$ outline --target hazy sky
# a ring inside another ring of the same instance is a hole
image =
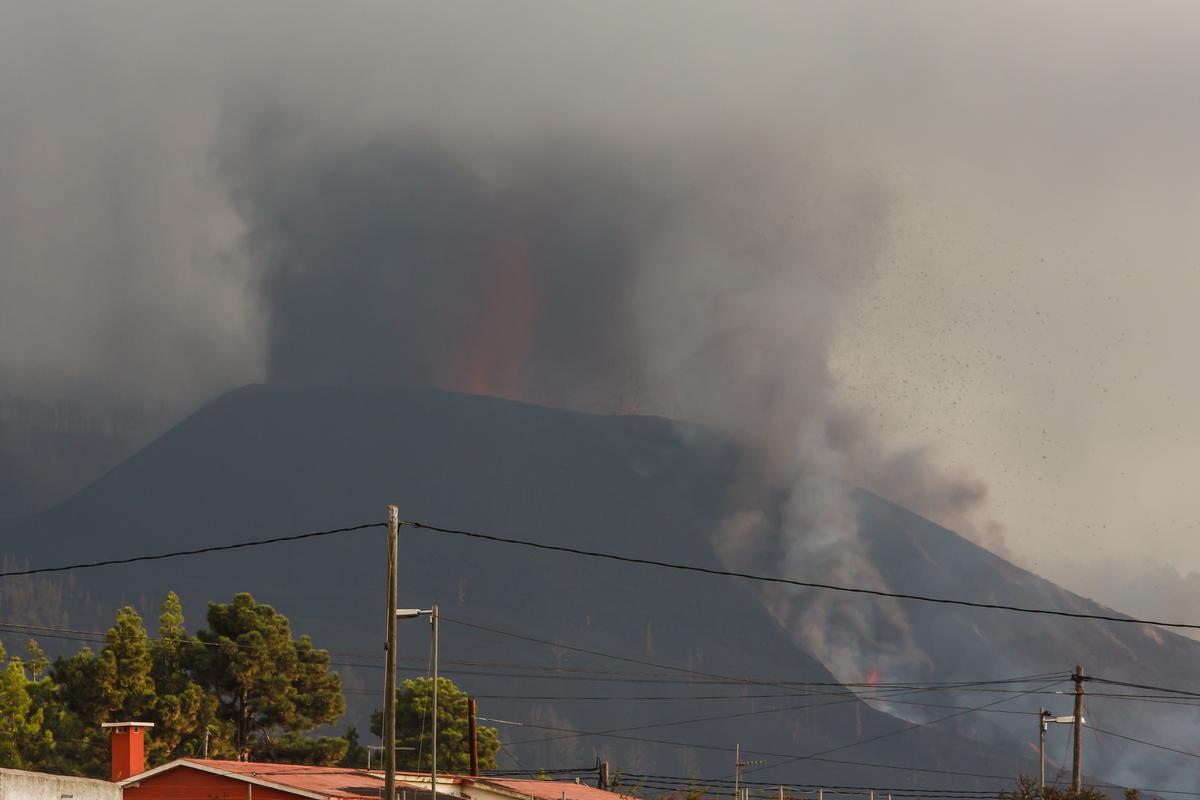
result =
[[[841,403],[865,413],[885,445],[923,448],[947,476],[979,478],[989,492],[973,523],[999,526],[1013,558],[1068,586],[1135,611],[1194,621],[1200,617],[1200,591],[1180,576],[1200,569],[1200,498],[1189,466],[1200,437],[1200,377],[1192,366],[1200,225],[1200,7],[1190,3],[836,3],[507,3],[3,4],[0,17],[0,390],[55,393],[86,389],[98,398],[151,397],[185,405],[265,374],[264,315],[240,246],[245,231],[217,156],[248,109],[284,109],[300,134],[290,146],[316,148],[329,139],[417,131],[434,141],[528,147],[540,140],[577,137],[618,152],[731,147],[776,156],[785,183],[794,162],[820,163],[836,174],[865,175],[886,194],[888,210],[875,272],[839,310],[830,358]]]

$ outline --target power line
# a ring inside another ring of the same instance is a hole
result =
[[[737,783],[743,786],[757,786],[774,788],[781,785],[785,788],[798,789],[814,789],[818,788],[886,792],[927,792],[932,794],[975,795],[984,795],[995,797],[997,789],[975,789],[929,788],[914,786],[867,786],[815,783],[763,782],[742,780]],[[651,781],[688,782],[698,785],[727,788],[735,782],[724,778],[712,779],[678,776],[633,773],[623,772],[622,778],[646,779]]]
[[[806,710],[863,701],[856,696],[815,704],[805,704],[715,715],[650,723],[595,732],[562,734],[557,736],[522,740],[510,743],[516,745],[538,743],[591,736],[603,736],[610,733],[619,733],[663,727],[668,727],[712,721],[718,721],[792,711]],[[909,690],[909,694],[923,690]]]
[[[220,545],[161,553],[139,555],[121,558],[79,563],[67,565],[10,571],[0,573],[0,578],[16,577],[85,569],[167,559],[247,548],[279,543],[291,542],[359,531],[370,528],[387,526],[387,522],[375,522],[340,528]]]
[[[1069,618],[1124,623],[1150,624],[1162,627],[1200,630],[1200,624],[1170,622],[1129,617],[1000,604],[889,591],[862,587],[852,587],[689,565],[497,536],[478,532],[432,525],[416,521],[401,521],[403,525],[419,530],[426,530],[548,551],[682,571],[763,582],[905,600],[1020,613],[1049,615]],[[27,576],[159,560],[304,540],[386,526],[386,522],[375,522],[314,532],[191,549],[56,566],[1,572],[0,578]]]
[[[841,759],[822,757],[810,757],[806,760],[839,765],[939,775],[1010,781],[1014,776],[954,770],[943,767],[922,767],[909,764],[892,764],[870,761]],[[673,747],[724,752],[728,752],[728,747],[694,742],[619,734],[606,734],[602,737],[648,744],[655,744]],[[1170,794],[1200,797],[1200,792],[1187,790],[1133,787],[1146,794]],[[525,722],[513,724],[532,729],[576,733],[573,729]],[[793,754],[787,754],[743,748],[743,753],[768,757],[793,758]],[[1105,783],[1093,783],[1095,787],[1119,789],[1130,788],[1119,784]],[[778,782],[761,782],[765,785],[777,786]]]
[[[942,798],[946,800],[957,798],[995,798],[1001,789],[939,789],[920,787],[885,787],[809,784],[793,784],[783,783],[782,787],[793,792],[813,792],[819,789],[828,794],[867,794],[872,792],[900,797],[923,798]],[[733,796],[733,786],[696,779],[658,778],[630,773],[622,773],[622,780],[632,779],[638,787],[665,790],[677,790],[681,788],[680,784],[690,784],[697,787],[703,787],[705,795]],[[773,789],[782,785],[776,783],[766,785]]]
[[[416,529],[456,535],[482,540],[586,557],[724,577],[731,577],[754,581],[914,601],[1020,613],[1050,615],[1069,618],[1124,623],[1150,624],[1163,627],[1200,630],[1200,624],[1167,622],[1122,616],[1076,612],[956,599],[805,581],[683,564],[543,543],[432,525],[415,521],[401,521],[402,525]]]
[[[940,800],[979,800],[983,798],[997,796],[995,791],[982,794],[959,792],[944,794],[936,793],[936,790],[876,790],[866,789],[834,789],[815,785],[810,788],[800,791],[815,794],[819,788],[824,795],[849,796],[870,796],[873,792],[877,794],[884,793],[896,798],[911,798],[915,800],[928,797]],[[662,791],[677,791],[681,788],[677,784],[640,780],[631,789],[648,789]],[[728,788],[706,789],[705,794],[718,797],[735,797],[733,786]],[[769,796],[774,797],[774,791]]]
[[[1093,682],[1116,686],[1162,692],[1177,695],[1200,698],[1200,692],[1142,684],[1121,681],[1095,676],[1087,676],[1087,679]]]
[[[886,684],[869,683],[845,684],[834,682],[788,682],[776,680],[738,677],[689,669],[577,646],[558,641],[547,640],[525,634],[499,629],[449,617],[442,615],[441,621],[512,638],[585,654],[711,679],[715,681],[731,681],[741,684],[769,686],[784,688],[791,686],[819,686],[837,688],[854,687],[919,689],[932,686],[949,689],[1010,683],[1024,683],[1062,677],[1065,673],[1054,673],[1004,678],[995,680],[948,682],[924,684],[917,682]]]
[[[774,769],[787,764],[827,755],[908,732],[914,730],[928,727],[975,712],[982,711],[996,705],[1030,694],[1033,690],[1010,697],[1001,698],[990,703],[960,711],[927,722],[913,723],[904,728],[813,753],[806,756],[798,756],[790,758],[780,763],[754,768],[743,773],[743,775],[768,769]],[[1063,682],[1059,680],[1046,685],[1040,688],[1045,689]]]
[[[875,690],[919,689],[923,691],[955,690],[968,692],[995,691],[1010,693],[1018,690],[987,688],[1008,683],[1024,683],[1049,677],[1049,674],[984,681],[851,683],[737,679],[695,681],[703,685],[742,685],[748,682],[763,683],[785,687],[830,687],[840,689],[863,688]],[[610,680],[613,676],[658,677],[674,674],[666,672],[635,672],[589,668],[471,660],[447,660],[442,663],[454,665],[496,667],[536,671],[573,673],[588,681]],[[840,692],[791,692],[779,694],[657,697],[653,696],[631,697],[612,696],[576,697],[476,695],[481,698],[500,699],[578,699],[611,700],[726,699],[730,700],[819,695],[874,699],[873,695],[861,692],[844,691]],[[120,634],[115,628],[108,632],[0,622],[0,633],[12,628],[20,634],[99,644],[107,643],[110,637]],[[209,642],[194,638],[154,637],[145,635],[146,643],[172,642],[184,646],[255,648],[236,642]],[[458,670],[452,674],[496,677],[561,679],[566,676],[524,675],[498,672]],[[324,651],[335,657],[383,659],[381,655],[348,651]],[[380,670],[383,664],[365,664],[331,660],[329,665]],[[398,656],[398,660],[419,663],[425,662],[423,658]],[[489,632],[512,636],[521,635],[486,627]],[[344,690],[354,694],[383,694],[379,691],[360,692],[353,690]],[[25,659],[15,654],[5,660]],[[654,683],[677,683],[681,681],[656,681]]]
[[[1195,758],[1200,758],[1200,754],[1175,748],[1160,744],[1151,742],[1110,731],[1098,728],[1094,726],[1087,726],[1097,733],[1117,738],[1162,750]]]

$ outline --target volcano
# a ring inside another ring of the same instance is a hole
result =
[[[480,713],[500,727],[504,767],[582,767],[601,757],[628,774],[719,777],[732,774],[735,745],[763,764],[748,769],[751,781],[993,790],[1036,770],[1036,715],[1039,705],[1070,714],[1065,675],[1077,664],[1109,678],[1179,686],[1200,654],[1200,643],[1151,627],[909,602],[902,605],[906,625],[923,658],[920,675],[875,674],[868,659],[857,677],[832,673],[820,654],[790,635],[757,585],[736,579],[579,558],[404,527],[400,542],[400,604],[442,608],[442,671],[480,699]],[[44,512],[0,523],[0,548],[10,561],[46,566],[190,548],[381,521],[388,503],[397,503],[403,519],[524,539],[713,568],[724,566],[713,536],[734,510],[731,492],[744,457],[736,444],[717,432],[662,418],[584,414],[487,397],[432,390],[247,386],[213,401],[80,492]],[[133,604],[152,627],[158,604],[169,589],[180,593],[191,629],[201,626],[206,602],[247,590],[288,615],[294,628],[334,652],[348,692],[348,721],[361,727],[381,701],[385,540],[379,528],[301,542],[82,571],[69,580],[8,580],[0,620],[93,629],[108,625],[118,604]],[[1103,609],[876,495],[855,492],[863,544],[887,587],[894,591],[1095,613]],[[1195,790],[1197,779],[1184,756],[1091,735],[1085,745],[1085,770],[1097,781]],[[1194,739],[1195,723],[1120,697],[1089,697],[1086,717],[1098,727],[1160,742]],[[844,683],[880,682],[854,690],[863,696],[899,682],[977,682],[1034,676],[1039,680],[896,695],[887,703],[855,696]],[[410,623],[400,627],[403,675],[425,673],[428,629]],[[1051,731],[1048,774],[1053,778],[1067,747],[1066,729]]]

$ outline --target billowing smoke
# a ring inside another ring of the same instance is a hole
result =
[[[490,160],[473,158],[415,136],[309,150],[296,139],[296,132],[263,123],[233,143],[224,160],[237,206],[249,228],[248,245],[267,316],[267,379],[287,383],[408,383],[557,404],[609,408],[630,390],[635,356],[632,310],[627,303],[642,252],[670,205],[653,182],[635,180],[629,169],[554,147],[535,159],[528,153]]]
[[[734,493],[741,509],[718,534],[720,550],[731,563],[745,564],[767,553],[788,572],[859,586],[883,586],[860,544],[851,484],[873,484],[882,468],[890,497],[932,505],[946,498],[959,509],[981,497],[975,486],[944,485],[912,451],[873,462],[863,454],[878,451],[852,413],[839,406],[829,360],[841,314],[872,279],[887,217],[887,192],[868,177],[734,147],[697,151],[623,151],[580,138],[508,148],[440,143],[406,131],[363,139],[315,134],[274,115],[254,115],[227,136],[221,157],[232,195],[247,229],[246,247],[267,315],[267,374],[273,381],[307,383],[411,383],[600,411],[661,413],[718,427],[750,444],[744,487]],[[858,680],[872,666],[892,675],[911,675],[922,666],[900,607],[884,602],[857,603],[788,592],[765,598],[782,623],[842,677]]]

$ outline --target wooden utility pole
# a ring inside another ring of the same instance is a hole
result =
[[[431,729],[432,736],[431,755],[431,800],[436,800],[437,794],[436,784],[437,778],[438,724],[439,707],[438,702],[438,667],[439,657],[438,650],[439,644],[438,625],[439,617],[437,604],[432,604],[430,617],[432,636],[432,706]]]
[[[475,697],[468,697],[468,731],[470,751],[470,775],[476,778],[479,774],[477,728],[477,705]]]
[[[395,800],[396,762],[396,619],[397,597],[397,555],[399,520],[398,506],[388,505],[387,574],[387,622],[385,652],[385,690],[383,716],[385,789],[384,800]]]
[[[740,754],[740,742],[735,746],[735,777],[734,800],[741,800],[740,778],[742,769],[745,765],[742,761]]]
[[[1047,730],[1048,726],[1047,713],[1044,707],[1039,707],[1039,722],[1039,789],[1044,790],[1045,786],[1045,743]]]
[[[1084,679],[1082,667],[1077,665],[1073,678],[1075,685],[1074,716],[1073,723],[1074,736],[1073,755],[1072,788],[1073,796],[1078,797],[1081,790],[1081,754],[1083,715],[1083,683]]]

